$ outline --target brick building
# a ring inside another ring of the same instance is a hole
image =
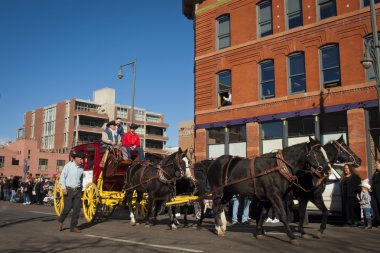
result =
[[[185,121],[179,123],[178,138],[178,147],[179,147],[184,150],[191,147],[194,148],[194,121]]]
[[[102,132],[106,123],[118,117],[122,118],[125,130],[126,132],[130,121],[130,106],[115,103],[115,90],[110,88],[105,88],[94,91],[92,101],[74,98],[41,108],[26,112],[24,118],[23,135],[17,136],[19,137],[15,142],[5,146],[0,151],[0,173],[2,169],[7,175],[10,170],[12,172],[9,161],[16,160],[20,161],[18,166],[12,165],[14,170],[23,166],[24,160],[28,158],[29,153],[33,162],[33,166],[29,166],[36,174],[47,174],[51,177],[56,171],[56,159],[61,160],[61,154],[68,162],[68,153],[72,146],[90,142],[100,141]],[[164,115],[159,113],[150,112],[141,108],[134,108],[134,121],[139,127],[136,131],[139,135],[141,140],[141,144],[145,151],[153,154],[166,155],[165,146],[168,139],[165,133],[169,125],[164,122]],[[55,154],[49,158],[45,158],[47,154]],[[27,152],[21,152],[21,150],[30,150]],[[38,164],[34,164],[36,160]]]
[[[305,141],[310,136],[316,136],[324,143],[343,135],[353,151],[362,158],[362,165],[358,170],[362,177],[372,174],[373,160],[379,156],[379,129],[378,106],[373,69],[365,70],[360,64],[365,48],[365,43],[371,36],[371,21],[368,0],[228,0],[183,0],[183,14],[194,22],[195,46],[195,139],[196,159],[200,160],[227,154],[249,157]],[[225,103],[229,90],[232,95],[232,104]],[[380,13],[380,4],[376,4],[376,12]]]

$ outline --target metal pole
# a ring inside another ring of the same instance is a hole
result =
[[[380,59],[380,50],[378,38],[377,25],[377,20],[374,0],[370,0],[370,11],[371,15],[372,31],[372,35],[374,44],[372,49],[375,50],[375,59],[373,59],[376,78],[376,86],[378,97],[379,117],[380,115],[380,65],[378,62]]]
[[[134,105],[135,93],[135,89],[136,73],[136,66],[137,62],[135,59],[133,62],[134,77],[133,78],[132,96],[131,111],[131,125],[134,121]]]

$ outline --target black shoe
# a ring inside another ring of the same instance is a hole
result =
[[[245,225],[249,225],[251,223],[248,221],[246,221],[241,224]]]

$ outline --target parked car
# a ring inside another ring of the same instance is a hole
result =
[[[342,167],[334,166],[334,168],[327,181],[326,185],[325,190],[323,193],[323,199],[326,206],[328,210],[330,215],[337,216],[342,216],[342,195],[341,191],[340,182],[342,171]],[[319,210],[313,203],[309,202],[307,206],[307,210],[311,213]]]

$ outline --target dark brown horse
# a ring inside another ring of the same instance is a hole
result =
[[[216,159],[209,167],[207,177],[213,196],[213,209],[215,216],[215,225],[216,231],[219,236],[224,236],[226,229],[226,221],[224,211],[224,207],[235,193],[243,196],[254,197],[255,201],[266,200],[270,201],[278,214],[286,229],[287,234],[293,243],[297,243],[296,238],[291,230],[289,226],[286,212],[283,204],[283,200],[290,186],[296,180],[295,176],[297,172],[308,164],[313,167],[317,168],[321,166],[324,168],[329,166],[326,155],[322,152],[320,143],[310,138],[310,142],[295,145],[290,147],[284,148],[281,152],[265,154],[252,160],[244,158],[224,155]],[[257,224],[258,236],[262,231],[262,224]],[[263,212],[268,212],[265,208]]]
[[[299,222],[298,227],[302,237],[306,239],[310,237],[305,233],[303,226],[305,218],[307,205],[310,200],[316,207],[322,211],[322,221],[319,229],[316,235],[318,239],[321,238],[326,226],[328,215],[328,210],[324,203],[322,195],[325,189],[328,178],[332,171],[315,170],[312,168],[308,168],[304,171],[301,171],[297,176],[300,187],[295,186],[292,188],[294,197],[299,201]],[[342,135],[338,140],[327,143],[323,147],[327,154],[329,161],[333,164],[337,162],[342,163],[349,163],[356,167],[360,166],[361,160],[349,147],[345,142]]]
[[[125,175],[124,187],[126,196],[126,201],[130,211],[131,220],[131,224],[135,226],[136,222],[135,217],[139,218],[140,203],[142,200],[145,192],[147,195],[147,210],[145,220],[146,226],[150,226],[151,222],[150,219],[155,199],[161,199],[165,202],[171,199],[174,195],[176,181],[184,177],[189,165],[189,160],[187,156],[187,150],[183,151],[180,148],[178,151],[170,155],[157,164],[154,164],[149,162],[134,164],[128,169]],[[132,205],[132,197],[135,190],[137,194],[135,209]],[[155,220],[157,216],[157,207],[154,216]],[[171,222],[173,219],[171,216],[170,218]],[[172,215],[170,211],[168,215]]]

